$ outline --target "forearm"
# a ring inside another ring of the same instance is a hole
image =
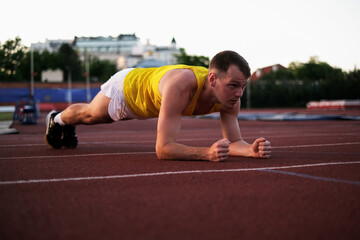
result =
[[[164,160],[208,160],[208,154],[209,148],[203,147],[192,147],[176,143],[169,143],[163,146],[156,146],[156,152],[159,160]]]
[[[249,144],[243,140],[240,140],[230,143],[230,156],[237,156],[248,157],[252,157],[252,145]]]

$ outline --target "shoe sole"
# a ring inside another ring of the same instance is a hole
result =
[[[44,139],[46,144],[51,148],[54,149],[60,149],[63,147],[56,148],[49,144],[47,140],[46,135],[45,135]]]
[[[65,148],[73,149],[77,147],[78,143],[77,135],[76,134],[75,130],[76,130],[75,126],[71,126],[74,128],[72,129],[69,125],[65,125],[63,129],[64,132],[63,133],[62,146]],[[69,131],[71,131],[71,134],[69,134]],[[69,140],[70,137],[70,142],[66,140]],[[73,140],[75,141],[72,141]]]
[[[49,127],[50,118],[53,113],[57,113],[55,112],[57,111],[53,110],[47,115],[46,120],[46,133],[44,137],[45,142],[50,148],[55,149],[61,149],[61,147],[57,148],[56,148],[49,144],[48,140],[47,139],[47,135]]]

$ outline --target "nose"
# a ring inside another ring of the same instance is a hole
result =
[[[235,93],[235,95],[237,98],[241,98],[243,94],[244,90],[243,88],[239,88]]]

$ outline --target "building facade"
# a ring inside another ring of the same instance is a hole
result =
[[[45,42],[42,42],[32,43],[30,49],[34,51],[44,52],[45,50],[49,52],[54,52],[59,51],[60,48],[62,44],[69,44],[71,45],[73,41],[71,40],[62,40],[60,39],[56,40],[52,40],[46,39]]]
[[[250,78],[253,81],[255,81],[259,79],[265,75],[270,73],[276,71],[283,69],[287,69],[285,67],[279,64],[274,64],[276,65],[273,65],[258,69],[254,72]]]
[[[116,63],[119,70],[125,68],[142,66],[151,67],[156,67],[162,65],[176,64],[176,55],[181,53],[180,52],[176,45],[176,40],[173,38],[168,46],[158,46],[151,44],[149,40],[147,40],[146,44],[142,44],[136,34],[121,34],[116,37],[111,36],[105,37],[101,36],[95,37],[76,37],[72,40],[47,40],[43,43],[37,43],[31,44],[31,49],[42,52],[42,51],[47,50],[50,52],[58,51],[61,45],[64,43],[72,45],[79,53],[81,60],[85,60],[85,56],[87,53],[90,58],[95,57],[101,60],[108,60],[114,63]]]
[[[79,52],[81,56],[85,56],[84,55],[86,51],[91,56],[95,56],[101,60],[109,60],[117,63],[119,56],[128,56],[132,54],[134,48],[135,48],[140,44],[139,39],[135,34],[120,34],[119,36],[115,37],[110,36],[106,37],[75,37],[73,44],[74,46]]]
[[[150,44],[149,39],[145,45],[141,44],[140,39],[134,34],[121,34],[117,37],[75,37],[73,42],[74,46],[79,52],[82,57],[87,53],[92,57],[96,57],[101,60],[108,60],[117,64],[117,69],[122,69],[132,67],[136,67],[140,62],[149,61],[154,62],[155,59],[158,64],[163,61],[163,65],[174,64],[176,63],[176,54],[180,53],[176,46],[176,40],[173,38],[169,46],[164,47],[160,47]],[[151,66],[150,62],[147,66]]]

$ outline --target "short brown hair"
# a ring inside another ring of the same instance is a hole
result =
[[[241,56],[237,53],[233,51],[224,51],[220,52],[213,57],[210,63],[209,68],[212,69],[216,69],[220,71],[221,72],[227,72],[228,69],[230,65],[236,65],[239,69],[245,76],[248,79],[251,75],[251,71],[248,62]]]

